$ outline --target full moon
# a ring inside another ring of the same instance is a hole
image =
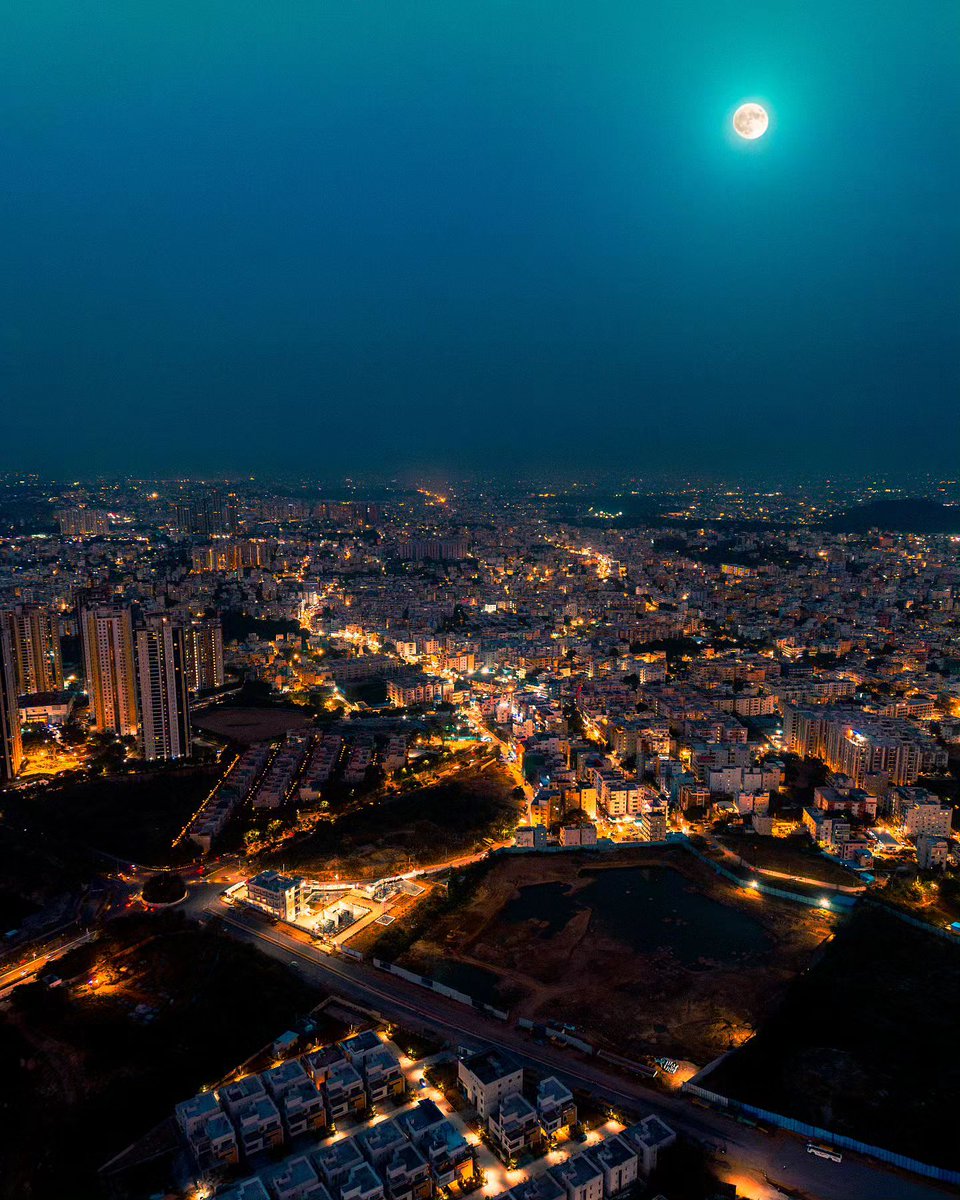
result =
[[[748,102],[738,107],[733,118],[733,126],[736,133],[741,137],[748,140],[754,140],[759,138],[766,132],[769,122],[768,114],[762,106],[754,102]]]

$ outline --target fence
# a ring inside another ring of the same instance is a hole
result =
[[[928,922],[910,915],[888,904],[869,898],[866,902],[872,908],[886,913],[912,926],[960,946],[960,935],[948,929],[937,927]]]
[[[509,1020],[509,1014],[428,977],[409,971],[394,964],[373,957],[373,963],[377,968],[392,974],[415,985],[432,991],[464,1005],[483,1011],[500,1020],[505,1021]]]
[[[755,879],[746,880],[715,861],[692,845],[687,839],[683,844],[687,850],[717,874],[731,882],[739,888],[749,888],[762,894],[784,899],[816,908],[838,907],[846,910],[853,908],[860,897],[834,893],[826,902],[821,899],[782,889]]]
[[[927,1164],[903,1155],[835,1133],[780,1114],[770,1112],[723,1096],[688,1082],[682,1085],[681,1090],[686,1094],[698,1097],[711,1104],[735,1114],[745,1114],[790,1132],[842,1149],[852,1150],[913,1173],[942,1182],[956,1185],[960,1183],[960,1172]]]

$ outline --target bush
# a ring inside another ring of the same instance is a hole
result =
[[[186,885],[180,874],[170,873],[155,874],[147,879],[142,890],[142,897],[145,902],[155,904],[165,904],[174,903],[182,899],[186,894]]]

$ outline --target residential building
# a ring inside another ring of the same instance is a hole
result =
[[[307,1155],[299,1155],[285,1160],[282,1164],[268,1169],[262,1173],[271,1196],[272,1200],[331,1200],[330,1193],[319,1178]]]
[[[363,1079],[357,1069],[348,1063],[331,1069],[327,1076],[325,1086],[328,1110],[330,1119],[336,1121],[348,1115],[359,1111],[366,1107],[367,1101]]]
[[[554,1137],[577,1122],[577,1109],[571,1091],[555,1077],[551,1076],[541,1080],[538,1086],[536,1107],[540,1126],[545,1135]]]
[[[13,780],[20,771],[23,760],[23,749],[16,683],[9,632],[6,628],[0,626],[0,784]]]
[[[390,1096],[399,1096],[405,1091],[405,1079],[397,1057],[384,1045],[380,1044],[363,1057],[361,1068],[369,1104],[378,1104]]]
[[[391,1158],[398,1148],[409,1143],[401,1126],[396,1120],[388,1120],[369,1126],[356,1135],[355,1140],[365,1158],[375,1167],[379,1169],[382,1164]]]
[[[501,1195],[500,1200],[567,1200],[566,1188],[549,1171],[530,1179],[526,1180]]]
[[[225,679],[224,671],[222,625],[219,617],[195,619],[185,628],[185,637],[188,685],[191,691],[205,691],[222,687]]]
[[[18,695],[59,692],[63,689],[64,683],[61,654],[59,618],[56,612],[38,605],[20,605],[2,614],[2,621],[8,629],[17,691]]]
[[[133,630],[130,610],[122,607],[108,606],[81,610],[80,620],[86,684],[90,696],[95,728],[98,732],[114,733],[118,736],[136,736],[139,730]]]
[[[248,1157],[266,1149],[280,1145],[285,1139],[280,1114],[273,1100],[264,1094],[259,1096],[251,1096],[230,1106],[229,1113],[237,1132],[242,1152]]]
[[[59,525],[61,536],[72,538],[100,537],[110,533],[109,514],[102,510],[89,508],[84,505],[72,508],[59,510],[55,514]]]
[[[659,1152],[675,1144],[677,1137],[676,1133],[657,1116],[651,1114],[623,1132],[623,1138],[637,1150],[640,1175],[646,1179],[656,1169]]]
[[[384,1186],[379,1176],[369,1163],[364,1162],[351,1169],[343,1180],[340,1187],[340,1194],[341,1200],[385,1200]]]
[[[264,1184],[258,1176],[252,1176],[217,1194],[217,1200],[271,1200],[271,1197]]]
[[[429,1163],[424,1155],[411,1142],[406,1142],[394,1150],[390,1156],[381,1162],[379,1172],[386,1186],[386,1193],[390,1200],[424,1200],[432,1194],[433,1182]]]
[[[571,1158],[551,1169],[550,1173],[564,1189],[566,1200],[603,1200],[603,1191],[604,1173],[588,1154],[581,1154]]]
[[[186,654],[183,627],[165,614],[151,614],[135,634],[136,660],[143,754],[146,761],[168,761],[190,756],[191,741]]]
[[[527,1147],[539,1143],[541,1136],[537,1111],[518,1091],[504,1097],[500,1104],[487,1118],[487,1125],[492,1139],[506,1162],[515,1158]]]
[[[313,1162],[322,1180],[334,1196],[338,1196],[341,1183],[346,1180],[351,1171],[366,1163],[355,1139],[347,1138],[327,1144],[313,1154]]]
[[[175,1111],[177,1123],[184,1135],[200,1174],[210,1173],[237,1163],[239,1159],[239,1149],[236,1131],[212,1092],[200,1094],[178,1105]]]
[[[942,870],[946,869],[950,846],[947,838],[924,833],[917,838],[917,858],[920,869],[925,870]]]
[[[464,1093],[483,1121],[487,1121],[491,1114],[497,1110],[505,1097],[522,1092],[523,1069],[505,1053],[495,1050],[484,1050],[458,1063],[458,1082]]]
[[[603,1173],[603,1190],[606,1197],[616,1196],[631,1187],[638,1177],[639,1163],[637,1150],[622,1136],[616,1135],[605,1139],[589,1151],[589,1156]]]

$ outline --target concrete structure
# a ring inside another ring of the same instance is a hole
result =
[[[492,1050],[485,1050],[458,1063],[458,1081],[468,1100],[473,1106],[482,1120],[486,1122],[493,1113],[498,1110],[504,1098],[522,1092],[523,1070],[513,1059],[503,1052]]]
[[[288,877],[274,870],[262,872],[247,882],[247,898],[250,903],[282,920],[293,921],[300,915],[305,903],[304,881],[299,877]]]
[[[15,779],[21,768],[23,760],[23,751],[15,674],[9,632],[0,625],[0,784]]]
[[[137,681],[143,754],[146,761],[169,761],[189,756],[191,749],[191,730],[189,710],[187,662],[183,627],[165,614],[151,614],[146,619],[145,626],[135,631]]]
[[[108,606],[82,610],[80,619],[86,684],[97,731],[124,736],[136,736],[139,731],[132,617],[128,608]]]

